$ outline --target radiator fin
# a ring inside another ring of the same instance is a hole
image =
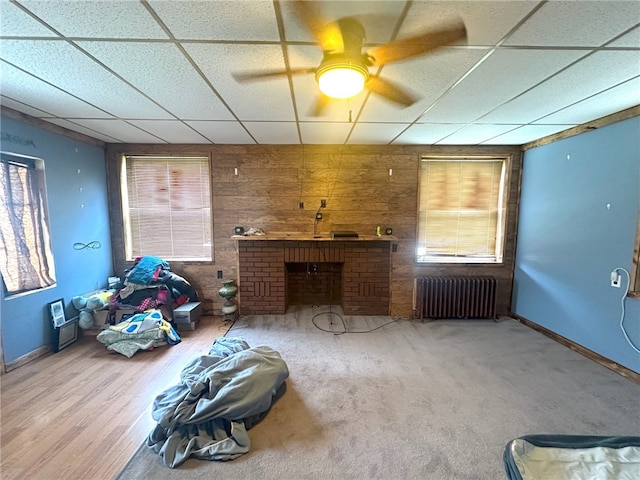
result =
[[[426,276],[416,278],[414,284],[414,315],[416,319],[459,318],[496,318],[496,279],[489,276]]]

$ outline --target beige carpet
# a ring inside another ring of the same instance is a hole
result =
[[[212,462],[190,459],[175,470],[164,467],[157,456],[143,444],[117,478],[121,479],[366,479],[505,479],[502,454],[505,443],[523,434],[552,433],[603,435],[637,435],[640,430],[640,387],[516,321],[450,320],[425,323],[402,320],[371,332],[336,335],[317,329],[311,318],[328,308],[305,307],[286,315],[241,317],[226,336],[243,337],[251,346],[266,344],[279,351],[291,370],[286,392],[262,422],[249,431],[251,452],[231,462]],[[352,331],[371,330],[390,321],[391,317],[345,317],[346,327]],[[313,320],[321,329],[342,331],[342,324],[336,315],[320,315]]]

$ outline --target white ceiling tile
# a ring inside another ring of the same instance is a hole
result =
[[[284,69],[284,61],[280,46],[264,45],[195,44],[185,44],[186,50],[215,88],[220,93],[236,116],[242,120],[255,121],[293,121],[295,118],[286,76],[239,83],[232,77],[232,73],[244,73],[259,70]],[[228,58],[233,58],[234,62],[230,66]],[[209,119],[213,118],[209,113]]]
[[[96,130],[80,125],[76,122],[64,119],[54,118],[51,119],[46,119],[47,122],[69,129],[69,130],[84,134],[93,138],[109,143],[122,143],[122,139],[115,138],[105,134],[98,125]]]
[[[168,37],[140,2],[135,2],[127,0],[111,0],[107,1],[93,0],[57,0],[53,1],[33,0],[19,0],[22,4],[52,27],[66,37],[117,38],[149,38],[164,39]]]
[[[119,117],[129,117],[133,111],[138,118],[152,118],[156,119],[171,118],[167,113],[66,42],[62,41],[2,40],[2,58],[38,77],[53,84],[93,105]],[[41,55],[44,48],[48,55]]]
[[[247,40],[265,40],[278,41],[279,37],[272,0],[230,1],[217,0],[213,1],[188,1],[171,2],[164,0],[151,0],[150,4],[175,37],[179,39]]]
[[[255,142],[247,132],[238,122],[212,121],[187,121],[189,125],[214,143],[225,144],[250,144]]]
[[[412,93],[417,93],[419,99],[414,105],[404,108],[376,95],[371,96],[359,120],[367,122],[389,121],[394,122],[413,122],[441,96],[444,91],[451,87],[463,76],[466,71],[479,61],[487,51],[482,49],[475,50],[462,50],[450,48],[446,48],[422,57],[396,64],[392,64],[384,67],[380,77]]]
[[[88,119],[83,119],[72,122],[90,129],[95,130],[114,138],[123,143],[167,143],[163,140],[156,137],[150,133],[144,131],[132,124],[122,120],[114,119],[110,120]]]
[[[494,138],[490,139],[482,144],[503,145],[521,145],[538,139],[550,135],[566,130],[575,126],[576,125],[524,125],[516,128]]]
[[[304,122],[300,124],[303,143],[308,144],[344,144],[348,134],[351,129],[352,124],[345,122]]]
[[[18,98],[38,100],[38,109],[44,111],[50,116],[82,118],[112,118],[109,114],[53,86],[6,63],[0,63],[2,74],[0,78],[0,91],[5,95],[12,98]]]
[[[539,124],[546,124],[550,123],[555,124],[577,124],[586,123],[593,120],[640,104],[640,77],[637,77],[620,85],[588,98],[548,116],[542,118],[534,123]]]
[[[626,28],[630,28],[640,22],[640,11],[637,0],[629,1],[615,0],[617,1],[553,1],[545,3],[537,12],[506,41],[504,45],[535,45],[558,46],[599,46],[610,40]]]
[[[253,138],[260,144],[298,144],[300,143],[295,122],[243,122],[244,126],[248,129]]]
[[[7,107],[32,116],[38,118],[47,119],[52,117],[51,113],[30,106],[0,94],[0,105]]]
[[[404,1],[324,1],[316,2],[316,6],[322,17],[321,19],[328,23],[344,17],[354,17],[361,23],[365,30],[365,43],[385,43],[389,41],[398,18],[404,7]],[[286,39],[290,41],[298,41],[313,42],[314,38],[293,13],[288,2],[282,2],[282,14]]]
[[[168,143],[189,143],[198,144],[211,143],[211,141],[180,121],[176,120],[128,120],[129,123],[163,140]]]
[[[607,47],[623,47],[640,48],[640,27],[637,27],[626,34],[622,36],[616,40],[608,44],[607,43]]]
[[[385,123],[360,123],[356,124],[348,141],[349,144],[386,144],[391,143],[393,139],[409,126],[409,124]]]
[[[393,143],[396,144],[423,144],[425,145],[434,144],[459,129],[464,127],[464,124],[437,124],[419,123],[411,126],[396,139]]]
[[[435,2],[419,1],[413,3],[408,16],[401,30],[399,37],[414,35],[427,29],[438,26],[457,16],[461,17],[467,29],[467,45],[493,45],[501,39],[538,4],[538,0],[507,1],[501,0],[463,1],[454,0],[452,1],[439,1]]]
[[[32,37],[53,37],[57,36],[53,31],[40,23],[14,4],[4,0],[0,2],[0,31],[3,36]]]
[[[584,52],[572,50],[557,50],[551,51],[502,49],[494,52],[466,77],[443,97],[440,101],[423,116],[421,120],[436,123],[449,121],[452,111],[457,111],[457,121],[470,123],[486,114],[498,105],[505,103],[527,89],[532,87],[579,58]]]
[[[504,105],[500,106],[480,120],[484,123],[531,123],[558,110],[609,88],[620,82],[640,75],[640,51],[601,51],[587,57],[571,67]]]
[[[173,114],[180,118],[198,120],[227,120],[233,118],[229,111],[179,50],[172,44],[167,44],[140,42],[79,42],[77,44],[118,74],[125,78],[137,88]]]
[[[468,125],[450,134],[437,142],[438,145],[476,145],[509,131],[517,127],[516,125],[505,125],[483,124],[471,124],[473,125]]]

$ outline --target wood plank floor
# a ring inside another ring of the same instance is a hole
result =
[[[188,360],[194,356],[207,353],[214,339],[224,334],[231,325],[218,317],[203,317],[195,331],[181,332],[182,342],[174,346],[163,346],[149,352],[138,352],[131,358],[108,352],[105,347],[91,336],[86,336],[60,352],[39,358],[0,377],[0,476],[3,480],[26,479],[113,479],[123,467],[154,426],[151,414],[151,405],[155,396],[178,381],[180,372]]]

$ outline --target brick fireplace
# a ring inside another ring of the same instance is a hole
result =
[[[288,240],[265,238],[237,237],[238,255],[239,297],[240,312],[244,315],[267,314],[284,314],[290,305],[311,304],[340,304],[347,315],[388,315],[390,310],[390,241],[377,239],[321,240]]]

